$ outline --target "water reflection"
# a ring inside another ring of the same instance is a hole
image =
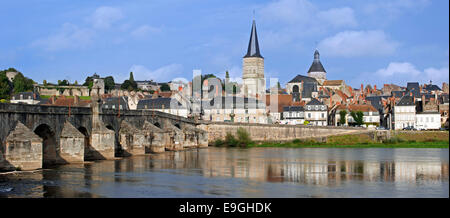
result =
[[[36,173],[26,173],[19,175],[0,175],[0,197],[448,197],[449,158],[447,149],[287,149],[265,148],[245,149],[210,148],[133,157],[115,160],[66,165]]]

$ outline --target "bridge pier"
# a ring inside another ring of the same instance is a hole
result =
[[[145,137],[144,133],[133,126],[126,121],[124,120],[121,124],[119,132],[119,143],[121,147],[122,151],[121,151],[124,156],[139,155],[144,155],[145,153]]]
[[[84,161],[85,145],[85,136],[79,131],[68,121],[66,121],[62,130],[60,138],[60,146],[59,155],[64,163],[78,163]]]
[[[89,151],[87,152],[90,160],[97,160],[114,159],[115,155],[115,132],[112,130],[107,129],[105,126],[100,124],[93,127],[91,137],[91,145]]]
[[[14,170],[18,169],[23,170],[33,170],[42,168],[43,164],[43,140],[19,121],[16,126],[11,133],[7,136],[5,145],[2,149],[4,153],[3,156],[5,157],[0,160],[0,168],[3,168],[3,170]]]
[[[176,151],[183,150],[184,136],[185,138],[184,134],[181,129],[175,126],[169,122],[166,122],[165,127],[164,129],[170,133],[167,135],[166,142],[165,150],[172,151]]]
[[[144,146],[147,154],[148,153],[161,153],[165,151],[165,141],[168,137],[168,133],[157,127],[151,123],[147,121],[145,121],[143,127],[143,131],[146,138],[145,141]]]

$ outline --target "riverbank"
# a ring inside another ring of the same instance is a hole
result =
[[[237,134],[237,138],[232,137],[229,133],[224,141],[216,141],[213,146],[222,147],[244,147],[248,148],[255,147],[306,148],[449,148],[449,131],[443,131],[416,132],[412,131],[391,131],[391,138],[382,142],[376,141],[368,134],[358,134],[334,136],[318,139],[302,139],[304,140],[296,139],[292,141],[284,142],[264,141],[266,142],[255,142],[248,138],[248,134],[244,133]]]

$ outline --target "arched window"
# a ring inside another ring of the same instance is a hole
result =
[[[299,86],[298,85],[294,85],[292,89],[292,92],[295,93],[299,93]]]

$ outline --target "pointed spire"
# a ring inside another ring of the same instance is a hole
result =
[[[309,70],[308,69],[308,73],[313,72],[326,72],[321,62],[320,61],[320,55],[317,49],[316,48],[314,55],[314,60]]]
[[[253,21],[251,33],[247,54],[244,57],[244,58],[249,57],[258,57],[263,58],[260,53],[258,40],[256,28],[256,23],[254,19]]]

